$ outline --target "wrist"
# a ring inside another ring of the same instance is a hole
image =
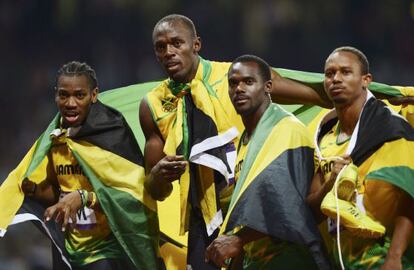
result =
[[[387,254],[386,259],[391,260],[401,260],[402,254],[402,252],[400,251],[395,251],[389,250]]]

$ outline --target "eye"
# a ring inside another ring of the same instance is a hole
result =
[[[60,99],[64,99],[68,97],[68,94],[65,92],[60,91],[58,92],[58,96]]]
[[[163,51],[165,48],[165,44],[159,43],[158,42],[155,46],[155,50],[158,52]]]
[[[83,92],[80,92],[76,93],[76,98],[81,99],[83,99],[86,95],[87,94]]]
[[[245,83],[248,85],[252,85],[254,82],[255,81],[251,78],[247,78],[249,79],[246,79]]]
[[[174,47],[178,48],[179,47],[181,46],[182,42],[179,40],[175,40],[173,43]]]
[[[329,71],[325,71],[325,77],[327,78],[331,78],[332,77],[334,73],[332,71],[328,70]]]

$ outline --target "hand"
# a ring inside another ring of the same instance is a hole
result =
[[[45,222],[55,218],[55,222],[62,223],[62,231],[65,231],[67,225],[70,217],[72,221],[75,224],[77,219],[76,216],[77,211],[82,207],[82,200],[78,191],[73,191],[66,195],[57,203],[52,206],[47,208],[44,214]]]
[[[33,182],[26,178],[22,181],[21,188],[23,192],[26,196],[30,196],[31,197],[35,195],[36,190],[37,186],[36,183]]]
[[[402,267],[401,258],[391,257],[387,256],[385,260],[383,265],[381,266],[380,270],[400,270],[404,269]]]
[[[329,182],[333,183],[331,184],[333,185],[339,173],[345,165],[352,163],[352,160],[350,156],[348,155],[344,155],[334,161],[330,177]]]
[[[158,162],[152,169],[151,172],[153,179],[157,182],[172,182],[180,178],[183,173],[184,173],[187,163],[184,159],[184,156],[166,156]]]
[[[243,243],[241,238],[235,235],[228,236],[226,235],[221,235],[210,244],[207,248],[205,255],[205,262],[212,262],[216,265],[220,267],[227,267],[226,261],[227,259],[237,257],[243,250]]]
[[[408,105],[414,105],[414,97],[410,96],[404,96],[400,97],[394,97],[387,100],[393,105],[402,105],[404,107]]]

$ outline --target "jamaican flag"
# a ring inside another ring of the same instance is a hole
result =
[[[229,211],[222,226],[222,232],[229,233],[245,226],[279,240],[303,245],[308,247],[316,263],[320,269],[328,269],[329,265],[322,250],[322,241],[310,209],[305,201],[314,172],[313,149],[312,139],[305,126],[297,119],[276,104],[271,104],[267,109],[260,120],[250,140],[240,174],[231,201]]]
[[[367,100],[365,104],[356,127],[352,135],[349,148],[349,152],[354,164],[358,166],[362,164],[375,153],[380,150],[388,154],[377,160],[372,164],[366,177],[368,179],[377,179],[389,182],[405,191],[414,198],[414,159],[411,158],[414,151],[414,130],[410,125],[405,118],[397,114],[381,101],[375,98],[368,92]],[[316,142],[320,140],[338,121],[334,110],[325,116],[320,126],[317,134],[315,134]]]
[[[359,168],[358,173],[361,185],[358,189],[356,204],[360,211],[371,215],[386,227],[386,235],[381,239],[363,239],[356,237],[345,230],[341,232],[340,251],[335,244],[331,247],[337,264],[339,266],[338,252],[342,253],[344,266],[348,269],[377,269],[383,264],[389,249],[392,237],[396,215],[408,206],[414,197],[414,161],[412,157],[414,150],[414,130],[403,116],[396,113],[381,101],[374,98],[372,94],[368,92],[366,101],[347,147],[346,154],[350,154],[353,161]],[[318,132],[315,136],[316,143],[338,122],[334,109],[322,119]],[[414,238],[412,237],[402,257],[401,261],[404,269],[409,269],[413,266],[414,250]],[[318,157],[323,158],[317,146],[316,153]]]
[[[125,253],[137,269],[158,269],[159,262],[158,257],[158,221],[156,211],[156,203],[144,190],[145,172],[143,166],[143,157],[133,134],[122,114],[98,101],[97,103],[92,104],[87,118],[78,132],[74,137],[66,138],[66,142],[91,183],[109,223],[110,228]],[[5,230],[22,204],[24,196],[19,187],[22,180],[26,177],[33,181],[38,183],[46,178],[46,169],[51,141],[49,134],[60,125],[60,116],[57,115],[20,164],[3,183],[0,190],[0,208],[6,211],[1,211],[0,228]],[[42,211],[30,211],[41,221],[44,210]],[[61,240],[52,238],[64,257],[64,248],[56,241]],[[29,220],[34,220],[33,216],[28,216]],[[16,220],[24,218],[21,214]]]

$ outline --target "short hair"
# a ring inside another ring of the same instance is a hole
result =
[[[58,71],[56,77],[56,81],[55,85],[57,86],[58,81],[61,76],[79,76],[84,75],[88,79],[91,90],[95,89],[98,85],[98,83],[95,71],[88,64],[79,62],[77,61],[72,61],[63,65]]]
[[[369,73],[369,62],[366,56],[363,52],[358,49],[354,47],[348,46],[343,46],[335,49],[331,54],[338,52],[348,52],[354,54],[358,59],[360,63],[361,71],[362,74],[364,75]]]
[[[259,68],[259,72],[263,80],[266,81],[271,80],[271,72],[269,64],[264,60],[258,56],[246,54],[238,57],[233,61],[230,68],[236,63],[238,63],[253,62],[257,64]]]
[[[170,23],[180,22],[181,23],[188,29],[190,33],[192,38],[196,38],[197,36],[197,34],[195,26],[192,20],[187,17],[183,15],[177,14],[172,14],[168,15],[159,20],[154,27],[153,32],[153,37],[154,35],[154,34],[159,25],[165,22]]]

